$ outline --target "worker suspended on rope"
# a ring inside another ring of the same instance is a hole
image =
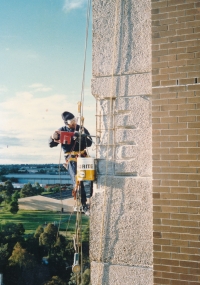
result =
[[[73,189],[72,194],[76,200],[77,183],[76,179],[77,169],[77,156],[86,157],[87,155],[87,147],[90,147],[92,144],[92,140],[88,131],[85,127],[81,127],[82,129],[80,132],[80,125],[77,124],[77,120],[73,114],[67,111],[66,111],[61,114],[62,119],[64,120],[65,126],[60,128],[52,134],[49,141],[49,145],[51,148],[57,146],[60,142],[60,137],[62,132],[68,132],[71,140],[66,143],[61,143],[62,149],[63,149],[66,163],[63,165],[67,168],[73,184]],[[80,182],[81,194],[81,201],[84,212],[88,210],[86,194],[84,186],[83,181]]]

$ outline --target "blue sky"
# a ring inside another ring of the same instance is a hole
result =
[[[87,0],[36,0],[32,1],[18,0],[1,0],[0,5],[0,120],[0,164],[33,163],[59,163],[60,146],[51,150],[48,146],[48,139],[54,130],[64,125],[60,114],[64,111],[70,111],[77,116],[77,103],[80,99],[84,58]],[[84,115],[86,128],[95,136],[95,100],[91,94],[90,87],[92,74],[91,19],[90,24],[86,70]]]

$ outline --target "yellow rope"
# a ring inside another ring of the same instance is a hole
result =
[[[79,255],[80,266],[81,270],[80,274],[77,274],[77,285],[78,285],[82,282],[83,270],[83,262],[82,241],[82,217],[81,196],[81,187],[80,182],[77,190],[78,198],[76,201],[77,209],[77,215],[76,224],[77,222],[76,229],[76,237],[78,245],[77,248]],[[82,83],[81,97],[81,101],[79,105],[80,124],[79,135],[79,156],[81,153],[81,134],[83,130],[83,124],[84,120],[83,115],[84,95],[85,79],[86,57],[87,53],[88,35],[89,27],[90,16],[91,6],[91,0],[88,0],[87,9],[86,33],[85,45],[84,60],[83,74]],[[80,276],[80,281],[79,279]]]

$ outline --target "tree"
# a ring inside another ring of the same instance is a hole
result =
[[[44,188],[39,185],[41,184],[37,183],[33,186],[32,187],[31,183],[26,183],[28,184],[25,184],[22,188],[20,192],[20,196],[21,198],[34,196],[37,195],[41,194],[44,190]]]
[[[14,166],[12,166],[9,171],[11,173],[18,173],[18,167]]]
[[[36,280],[36,275],[39,268],[38,268],[34,255],[28,252],[27,249],[23,248],[19,242],[18,241],[15,245],[11,255],[9,259],[9,265],[8,269],[10,273],[9,275],[12,273],[14,275],[14,279],[9,277],[8,275],[6,276],[9,283],[6,282],[6,284],[14,284],[19,285],[17,284],[24,285],[31,285],[38,284]]]
[[[3,188],[1,188],[2,195],[4,199],[4,200],[6,203],[10,203],[12,194],[13,194],[14,190],[14,188],[11,182],[11,181],[8,180],[4,183]]]
[[[8,244],[1,244],[0,247],[0,274],[2,271],[4,266],[6,265],[9,254],[8,249]]]
[[[40,186],[41,185],[37,182],[36,182],[33,187],[34,189],[35,196],[36,195],[40,195],[43,191],[44,193],[44,188]]]
[[[65,282],[57,276],[53,276],[51,280],[52,281],[49,281],[43,284],[46,285],[67,285],[66,282]]]
[[[51,255],[48,260],[49,264],[49,268],[51,276],[58,276],[62,278],[65,278],[66,274],[66,265],[65,261],[61,255],[55,253]]]
[[[17,242],[21,242],[25,240],[24,239],[23,235],[25,231],[23,224],[19,223],[20,224],[11,223],[1,224],[0,241],[0,243],[4,244],[8,243],[8,250],[10,255],[12,251],[14,246]]]
[[[10,194],[12,194],[14,190],[14,188],[10,180],[7,180],[4,184],[4,189]]]
[[[7,177],[2,175],[1,177],[0,175],[0,180],[3,182],[7,181]]]
[[[10,178],[11,182],[18,183],[18,178],[12,177]]]
[[[41,169],[37,172],[41,174],[46,174],[46,170],[42,169]]]
[[[23,235],[25,231],[24,227],[22,223],[18,223],[16,226],[16,230],[19,235]]]
[[[21,198],[33,196],[35,195],[34,190],[31,184],[32,183],[27,183],[29,184],[25,184],[22,188],[20,192],[20,196]]]
[[[71,276],[70,279],[68,283],[68,285],[76,285],[77,283],[77,278],[78,278],[76,274],[72,273],[71,272]],[[78,281],[79,281],[80,284],[80,276]]]
[[[18,197],[19,199],[20,197],[19,191],[15,191],[13,195],[12,193],[12,201],[18,201]]]
[[[40,236],[44,231],[43,227],[41,225],[39,226],[38,226],[35,232],[34,236],[35,238],[39,238]]]
[[[10,256],[9,261],[10,265],[15,265],[19,266],[20,269],[30,268],[35,266],[36,262],[34,256],[26,251],[26,249],[22,248],[19,242],[18,241],[14,247],[11,257]]]
[[[54,252],[58,253],[63,257],[66,250],[67,243],[66,238],[62,235],[58,234],[60,235],[58,236],[54,245]]]
[[[0,204],[4,201],[3,197],[0,195]]]
[[[40,244],[45,246],[47,248],[48,252],[49,256],[50,255],[53,248],[55,244],[58,231],[58,228],[52,224],[48,224],[46,228],[45,228],[43,233],[41,234],[39,240],[40,238]]]
[[[8,170],[4,167],[3,166],[0,170],[0,175],[4,175],[8,174]]]
[[[16,201],[12,201],[10,204],[10,209],[9,209],[12,214],[16,214],[18,212],[19,208],[18,202]]]
[[[83,274],[82,276],[82,280],[80,285],[90,285],[91,284],[90,281],[90,269],[86,269]]]
[[[85,242],[89,242],[89,232],[90,234],[89,222],[83,231],[83,239]]]
[[[53,192],[56,193],[60,192],[60,187],[56,187],[52,188]]]
[[[23,246],[29,253],[34,254],[35,258],[36,258],[37,262],[41,264],[42,257],[46,256],[45,255],[43,245],[42,248],[39,244],[38,238],[36,238],[31,235],[29,236],[28,237],[23,244]]]
[[[82,275],[82,278],[73,273],[71,273],[71,277],[68,283],[68,285],[76,285],[77,283],[77,277],[79,282],[78,284],[83,285],[91,285],[90,280],[90,269],[86,269]]]

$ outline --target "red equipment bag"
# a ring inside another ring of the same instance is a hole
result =
[[[71,144],[71,140],[74,135],[74,132],[59,131],[55,131],[59,134],[60,134],[60,139],[56,141],[62,144]]]

